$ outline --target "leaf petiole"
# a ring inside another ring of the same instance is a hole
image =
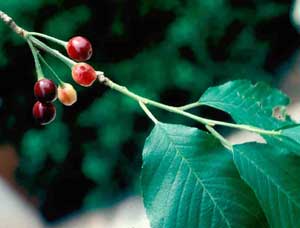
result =
[[[224,146],[225,147],[230,151],[232,152],[233,148],[231,143],[223,137],[220,133],[216,131],[213,127],[206,125],[206,127],[211,134],[216,138],[220,140],[220,141]]]
[[[140,106],[149,118],[156,124],[159,122],[156,118],[147,107],[143,102],[140,101],[138,102]]]

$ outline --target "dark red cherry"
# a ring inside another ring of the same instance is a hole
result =
[[[42,103],[38,101],[34,104],[33,109],[33,115],[36,120],[39,124],[44,125],[48,124],[54,120],[56,115],[56,110],[55,106],[51,103]]]
[[[77,36],[70,39],[67,44],[66,49],[69,56],[71,58],[77,61],[86,61],[90,59],[92,55],[92,46],[90,42],[85,38],[81,36]]]
[[[41,79],[35,83],[34,88],[34,94],[36,98],[40,101],[44,103],[49,102],[53,102],[57,97],[57,88],[53,81],[45,78],[43,79]]]

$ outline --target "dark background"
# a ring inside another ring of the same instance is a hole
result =
[[[44,33],[65,40],[77,35],[87,36],[93,45],[94,54],[89,63],[99,70],[104,71],[107,76],[137,93],[173,105],[183,105],[197,100],[207,87],[238,78],[245,78],[255,81],[265,81],[275,86],[281,81],[281,66],[288,65],[292,55],[299,46],[299,36],[290,21],[289,11],[292,1],[274,0],[138,0],[64,1],[39,0],[23,1],[11,0],[0,2],[0,9],[12,16],[18,24],[28,30]],[[34,101],[33,88],[36,78],[33,60],[27,44],[1,23],[0,30],[0,143],[13,145],[17,149],[19,158],[18,168],[16,174],[17,182],[35,202],[47,220],[52,221],[79,209],[85,210],[109,206],[128,195],[140,193],[139,184],[139,175],[141,164],[141,153],[144,141],[152,126],[151,122],[133,101],[96,83],[90,88],[80,88],[73,83],[69,69],[51,56],[45,56],[48,62],[64,80],[73,84],[78,92],[78,102],[71,107],[64,107],[56,101],[57,113],[56,121],[45,127],[38,126],[34,121],[31,114]],[[188,124],[202,128],[202,126],[170,114],[155,110],[156,116],[163,121]],[[222,120],[229,120],[228,116],[221,112],[206,108],[202,108],[194,112],[205,117]],[[45,75],[51,79],[52,75],[45,68]]]

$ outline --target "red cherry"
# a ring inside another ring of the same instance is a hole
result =
[[[96,72],[93,67],[88,64],[84,63],[78,63],[74,65],[72,69],[72,76],[75,82],[82,86],[88,87],[92,85],[95,80],[96,80],[97,76]]]
[[[92,46],[90,42],[85,38],[80,36],[77,36],[72,38],[68,41],[66,49],[69,56],[71,58],[78,61],[85,61],[89,60],[92,55]]]
[[[37,122],[41,124],[41,125],[45,125],[48,124],[54,120],[56,115],[56,110],[55,106],[51,103],[42,103],[38,101],[34,104],[33,109],[33,115]]]
[[[57,97],[57,88],[53,81],[48,79],[45,79],[45,78],[36,82],[34,86],[34,94],[36,98],[40,101],[44,103],[49,102],[53,102]]]

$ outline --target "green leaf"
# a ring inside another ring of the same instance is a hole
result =
[[[166,124],[158,123],[146,141],[143,154],[142,183],[144,202],[149,219],[153,228],[198,227],[261,227],[265,225],[264,221],[264,216],[253,193],[241,179],[233,163],[231,154],[211,135],[197,129],[178,125]]]
[[[280,135],[272,136],[263,136],[268,143],[268,144],[273,145],[277,147],[281,147],[283,151],[284,150],[285,150],[289,152],[292,152],[297,155],[300,156],[300,126],[296,125],[296,126],[284,129],[281,130],[281,134]]]
[[[283,137],[287,138],[299,144],[299,148],[300,146],[300,126],[297,126],[295,127],[284,129],[281,131],[282,138]]]
[[[273,117],[273,111],[277,108],[285,109],[283,108],[289,104],[289,98],[279,90],[270,87],[264,83],[258,83],[254,85],[249,81],[245,80],[235,80],[237,81],[232,81],[219,86],[209,88],[198,101],[202,104],[222,110],[230,114],[235,121],[240,124],[246,124],[267,129],[276,129],[292,123],[289,120],[283,121]]]
[[[249,143],[241,145],[234,146],[234,161],[242,177],[249,185],[255,193],[266,215],[271,227],[300,227],[300,158],[292,154],[282,153],[281,148],[277,149],[269,145],[254,143]]]

